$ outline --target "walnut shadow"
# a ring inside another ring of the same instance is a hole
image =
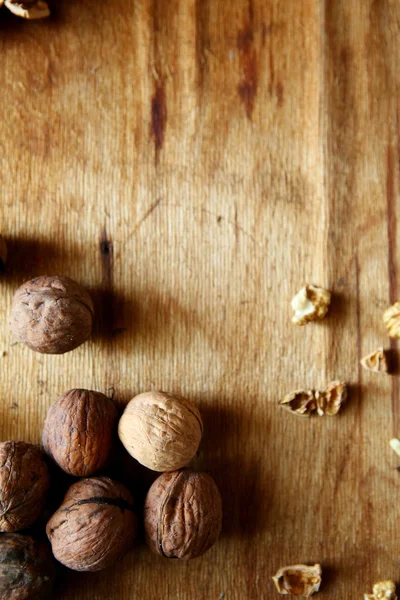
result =
[[[60,259],[57,246],[50,241],[31,238],[13,237],[6,237],[5,240],[7,245],[8,255],[4,271],[1,277],[1,283],[8,284],[18,288],[24,282],[40,275],[50,275],[55,274],[60,271]]]
[[[91,337],[94,342],[100,341],[118,343],[122,337],[126,337],[127,334],[131,335],[134,331],[134,326],[137,321],[137,314],[138,310],[135,304],[128,298],[111,290],[105,289],[101,287],[86,287],[93,301],[95,314],[92,335]]]

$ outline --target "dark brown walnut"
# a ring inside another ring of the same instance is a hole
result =
[[[31,537],[18,534],[1,534],[0,539],[0,599],[5,600],[48,600],[51,596],[55,575],[55,563],[48,544],[35,541]]]
[[[6,243],[3,237],[0,234],[0,273],[4,271],[7,260],[7,248]]]
[[[217,540],[221,531],[222,519],[222,505],[220,493],[213,479],[207,473],[196,473],[186,469],[165,473],[158,477],[151,487],[146,498],[144,512],[144,521],[147,544],[153,552],[168,558],[193,559],[205,553]]]
[[[116,425],[118,414],[114,402],[102,393],[80,389],[73,389],[61,395],[48,411],[44,425],[43,438],[43,444],[46,451],[64,471],[74,476],[82,477],[91,475],[97,472],[105,465],[111,451],[114,430]]]
[[[62,276],[47,277],[43,276],[30,280],[19,287],[15,293],[12,305],[10,326],[17,340],[25,344],[30,348],[38,352],[49,354],[61,354],[73,350],[87,340],[90,336],[92,328],[94,308],[93,303],[88,293],[77,283],[68,277]]]
[[[67,567],[77,571],[98,571],[106,568],[113,564],[125,554],[131,547],[135,538],[137,529],[137,520],[133,510],[133,500],[129,491],[122,485],[106,477],[82,479],[70,487],[64,499],[63,503],[50,519],[46,528],[46,532],[50,541],[55,558]]]
[[[9,441],[0,443],[0,532],[14,532],[28,527],[36,521],[44,506],[50,482],[48,470],[42,454],[39,449],[31,444],[20,442]]]

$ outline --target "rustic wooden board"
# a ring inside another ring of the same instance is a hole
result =
[[[397,0],[165,0],[60,1],[48,22],[25,23],[0,12],[1,83],[0,170],[1,228],[10,246],[9,272],[1,279],[0,352],[0,437],[39,442],[45,411],[59,393],[76,386],[112,393],[121,406],[135,394],[153,387],[181,393],[197,401],[205,419],[205,436],[194,467],[210,470],[222,490],[225,512],[223,535],[217,546],[200,559],[184,564],[152,556],[142,544],[111,572],[89,576],[62,571],[56,597],[62,599],[268,600],[277,597],[270,576],[285,563],[321,561],[326,576],[320,599],[360,598],[379,578],[400,578],[400,538],[398,528],[398,461],[387,441],[400,433],[399,379],[362,372],[359,357],[380,345],[390,346],[381,322],[381,313],[399,294],[397,223],[399,211],[400,6]],[[46,273],[66,273],[88,287],[96,299],[98,319],[92,341],[66,356],[42,356],[13,343],[7,324],[13,290],[27,278]],[[303,421],[277,409],[276,400],[297,386],[321,386],[338,376],[351,383],[351,398],[342,416]],[[322,324],[296,328],[290,324],[290,298],[306,280],[329,286],[335,294],[331,315]],[[153,476],[120,454],[113,459],[116,471],[140,499]]]

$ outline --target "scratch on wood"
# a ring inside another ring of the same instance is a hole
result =
[[[151,109],[151,132],[153,136],[155,144],[155,153],[156,165],[158,162],[159,154],[162,148],[164,140],[167,117],[166,97],[164,87],[162,83],[159,80],[156,85],[155,93],[152,98]]]
[[[102,275],[103,285],[111,289],[113,282],[113,246],[112,241],[108,238],[106,228],[104,228],[101,235],[100,240],[100,250],[102,269]]]
[[[142,225],[160,204],[162,200],[161,196],[151,204],[149,208],[136,224],[133,229],[133,234],[135,234]]]

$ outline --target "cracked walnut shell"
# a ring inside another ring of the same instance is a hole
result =
[[[15,15],[29,20],[40,19],[48,17],[50,15],[50,11],[47,3],[43,0],[25,0],[24,2],[20,2],[13,0],[5,0],[4,3],[7,8]],[[3,0],[0,4],[0,7],[3,2]]]
[[[375,372],[388,373],[388,365],[385,350],[381,347],[361,359],[360,364],[366,369],[370,371]]]
[[[186,560],[198,557],[207,551],[216,541],[220,533],[222,522],[222,503],[219,491],[213,479],[207,473],[196,473],[185,469],[163,474],[156,479],[149,491],[146,498],[144,510],[144,523],[147,543],[150,549],[157,554],[169,558],[177,558]]]
[[[129,491],[121,484],[105,477],[83,479],[72,485],[67,492],[62,504],[47,523],[46,532],[52,546],[52,550],[56,559],[68,568],[78,571],[98,571],[108,567],[113,564],[125,554],[132,546],[137,530],[137,520],[133,510],[133,500]]]
[[[11,534],[1,534],[0,539],[0,599],[5,600],[49,599],[52,595],[52,590],[55,577],[55,562],[51,553],[48,543],[38,542],[28,536],[10,533]]]
[[[298,390],[288,394],[281,399],[279,403],[284,409],[302,417],[309,417],[316,408],[315,390]]]
[[[329,416],[333,416],[337,414],[347,399],[347,386],[344,381],[336,380],[329,383],[323,392],[316,392],[317,413],[321,416],[325,414]]]
[[[331,292],[323,288],[307,284],[294,297],[291,302],[291,306],[295,313],[292,319],[293,323],[300,326],[307,324],[309,322],[323,319],[328,311],[331,300]]]
[[[62,394],[50,408],[45,419],[43,434],[43,445],[45,450],[64,471],[74,476],[86,477],[97,472],[105,465],[111,451],[114,430],[118,416],[117,410],[113,401],[103,394],[99,392],[80,389],[73,389]]]
[[[163,392],[148,392],[137,395],[127,405],[119,422],[118,430],[119,438],[126,449],[138,462],[155,471],[173,471],[184,466],[191,460],[198,450],[203,430],[202,420],[199,412],[195,405],[187,399],[170,395]]]
[[[400,338],[400,302],[398,301],[385,311],[383,315],[383,321],[388,331],[390,337],[395,338]]]
[[[47,277],[43,276],[30,280],[19,287],[15,293],[13,300],[10,325],[13,332],[18,341],[24,343],[30,348],[38,352],[49,354],[60,354],[73,350],[87,340],[91,335],[94,309],[92,301],[88,293],[77,283],[68,277],[62,276]]]
[[[292,595],[305,597],[309,597],[315,593],[318,592],[322,581],[322,572],[321,567],[318,563],[313,566],[303,565],[300,564],[281,568],[272,578],[276,587],[280,594],[285,595]]]
[[[390,580],[386,580],[388,581],[379,582],[373,585],[373,594],[364,594],[364,600],[397,600],[396,590],[396,586],[394,582]]]
[[[50,482],[47,466],[39,449],[31,444],[22,442],[7,441],[0,443],[0,532],[13,532],[27,528],[37,520],[44,506]]]

